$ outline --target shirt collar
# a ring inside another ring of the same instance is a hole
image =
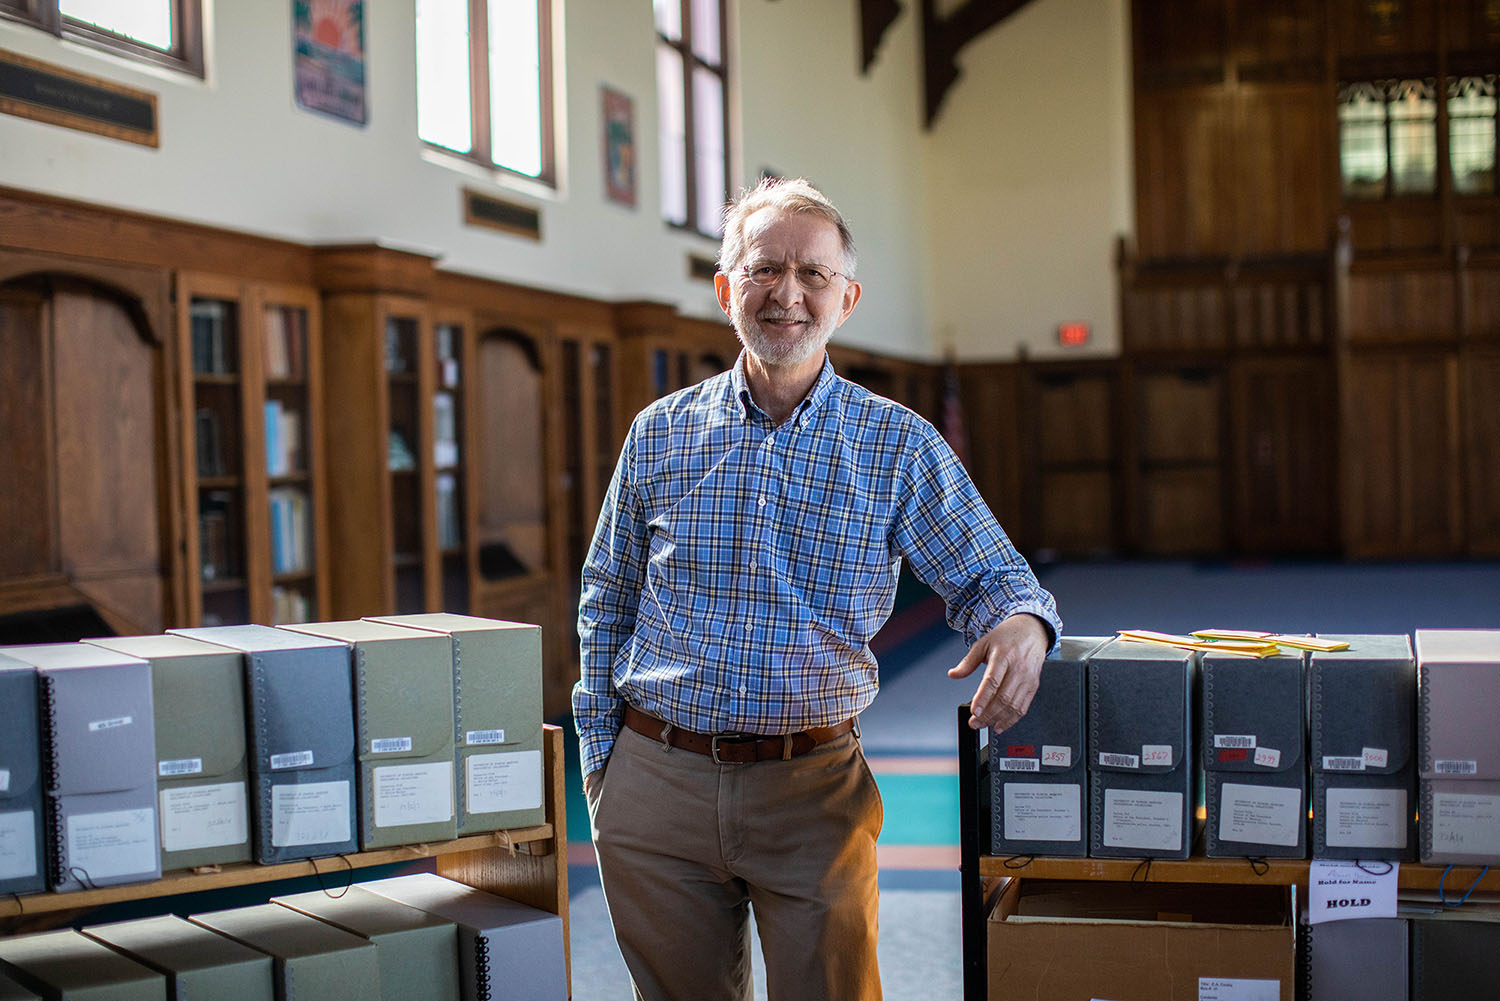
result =
[[[791,419],[799,428],[827,399],[837,380],[831,359],[825,351],[824,363],[817,380],[807,395],[794,412]],[[755,403],[748,387],[745,372],[746,351],[742,349],[730,372],[730,382],[733,400],[738,401],[738,414],[747,421],[754,413],[763,413]]]

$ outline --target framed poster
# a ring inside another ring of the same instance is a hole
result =
[[[601,89],[602,105],[604,167],[605,194],[609,200],[622,205],[635,207],[637,196],[636,151],[635,145],[633,100],[630,96],[604,85]]]
[[[301,107],[360,124],[367,122],[365,71],[365,0],[293,0],[295,88],[296,103]]]

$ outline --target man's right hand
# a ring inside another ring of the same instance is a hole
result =
[[[583,777],[583,784],[586,800],[591,811],[596,808],[599,795],[602,789],[605,773],[605,768],[599,768]]]

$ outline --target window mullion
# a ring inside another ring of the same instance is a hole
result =
[[[489,72],[489,21],[486,0],[470,0],[470,62],[472,155],[486,166],[494,166],[492,148]]]
[[[684,0],[684,28],[681,38],[676,46],[681,57],[683,77],[685,185],[686,197],[685,215],[687,228],[698,230],[702,228],[697,217],[697,190],[698,184],[696,154],[697,145],[693,80],[694,57],[691,48],[688,0]]]

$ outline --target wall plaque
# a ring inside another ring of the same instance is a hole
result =
[[[11,52],[0,50],[0,112],[153,147],[159,146],[156,94],[125,87],[110,81],[61,68]]]

